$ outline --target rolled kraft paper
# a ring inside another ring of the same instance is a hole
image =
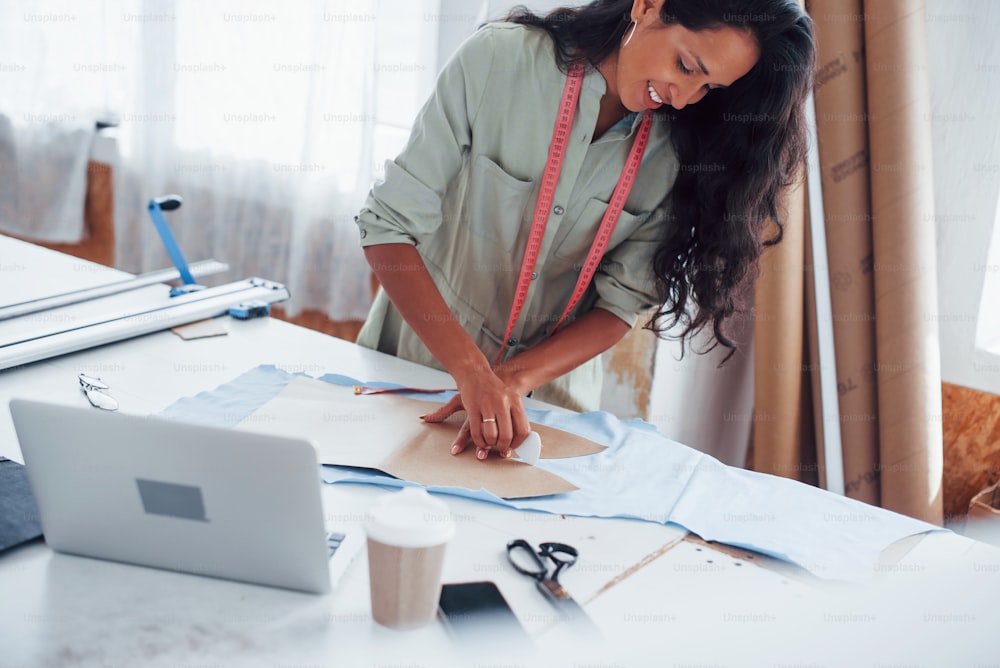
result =
[[[881,495],[883,507],[940,525],[943,519],[942,483],[943,465],[940,353],[937,317],[938,313],[929,91],[926,50],[925,8],[923,0],[864,1],[872,202],[879,416]]]
[[[804,372],[803,357],[804,317],[803,313],[805,257],[804,232],[805,226],[805,179],[787,191],[783,201],[784,238],[781,243],[765,250],[761,259],[761,273],[755,288],[754,377],[753,446],[752,468],[757,471],[801,480],[802,468],[800,450],[803,446],[802,434],[803,416],[798,408],[807,376]]]
[[[817,70],[815,84],[816,114],[831,295],[845,490],[846,495],[875,505],[880,503],[878,467],[879,455],[877,404],[874,292],[872,270],[872,235],[870,210],[868,124],[865,83],[863,0],[812,0],[809,11],[815,23],[817,50]]]
[[[801,408],[804,383],[810,382],[804,366],[804,321],[805,229],[807,225],[805,200],[807,185],[804,173],[797,184],[786,191],[782,200],[783,241],[776,246],[766,249],[761,258],[761,272],[755,288],[754,357],[754,408],[752,418],[752,460],[750,464],[754,470],[798,480],[803,479],[802,449],[814,445],[804,441],[804,426],[808,421]]]

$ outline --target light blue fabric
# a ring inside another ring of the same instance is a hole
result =
[[[298,375],[282,371],[273,366],[259,366],[213,390],[202,392],[193,397],[183,397],[162,411],[159,416],[169,419],[211,426],[231,427],[243,420],[261,406],[276,396]]]
[[[824,579],[857,580],[874,576],[879,553],[890,544],[909,535],[938,529],[932,525],[794,481],[726,466],[714,458],[663,437],[650,425],[639,420],[623,421],[606,412],[574,413],[528,410],[531,421],[584,436],[608,448],[600,453],[579,458],[539,460],[538,466],[567,479],[580,489],[570,493],[523,499],[502,499],[485,491],[454,487],[430,487],[429,491],[460,496],[522,510],[580,516],[613,517],[678,524],[704,538],[761,552],[796,564]],[[218,426],[233,426],[279,393],[296,376],[271,366],[260,366],[214,390],[179,400],[161,414],[167,418]],[[399,487],[413,485],[380,472],[354,468],[323,466],[323,481]],[[318,380],[343,385],[358,384],[353,378],[329,373]],[[448,394],[432,396],[446,401]]]

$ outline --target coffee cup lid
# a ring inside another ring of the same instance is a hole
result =
[[[399,491],[379,496],[369,509],[365,524],[367,536],[379,542],[400,547],[427,547],[447,542],[454,534],[455,526],[448,506],[442,501],[433,497],[422,487],[405,487]]]

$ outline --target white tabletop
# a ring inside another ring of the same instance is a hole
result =
[[[529,653],[512,653],[501,638],[485,638],[475,651],[455,649],[439,622],[410,633],[386,630],[370,620],[367,561],[362,553],[331,595],[318,596],[57,554],[39,541],[0,555],[0,666],[429,666],[444,665],[711,666],[994,665],[998,659],[995,604],[1000,593],[1000,550],[948,533],[912,537],[884,552],[875,584],[829,585],[775,560],[700,544],[675,527],[636,521],[568,517],[525,512],[443,495],[456,520],[457,533],[446,554],[443,581],[494,580],[536,644]],[[451,383],[444,374],[273,319],[226,321],[227,336],[186,341],[167,331],[0,372],[0,405],[14,396],[88,406],[75,377],[82,371],[109,381],[124,413],[156,414],[180,398],[214,388],[263,363],[316,376],[330,372],[420,386]],[[601,630],[601,638],[579,638],[561,622],[530,581],[506,564],[502,546],[516,537],[567,542],[581,549],[581,561],[560,578]],[[37,268],[47,284],[22,282],[30,272],[0,272],[0,301],[28,299],[26,285],[42,294],[74,272],[91,280],[107,271],[0,237],[0,265],[16,264]],[[330,521],[359,520],[381,488],[359,485],[323,485],[324,506]],[[8,411],[0,410],[0,454],[21,461]]]

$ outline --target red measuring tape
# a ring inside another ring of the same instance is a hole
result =
[[[585,68],[581,61],[575,61],[568,74],[551,141],[531,227],[526,245],[511,311],[501,347],[493,364],[495,369],[499,364],[524,305],[537,261],[548,218],[550,214],[575,112]],[[567,306],[553,329],[553,335],[565,321],[585,293],[600,263],[635,180],[649,137],[653,116],[646,110],[623,169],[581,270]],[[441,392],[446,390],[428,390],[416,388],[372,388],[355,386],[354,394],[374,394],[390,392]]]
[[[501,346],[493,365],[495,369],[499,364],[524,305],[537,261],[548,218],[550,214],[570,132],[585,68],[583,62],[578,60],[572,65],[568,74],[551,141],[531,227],[527,242],[510,315]],[[652,116],[647,110],[644,114],[641,124],[608,206],[579,275],[568,304],[551,332],[556,332],[576,306],[586,291],[599,265],[635,180],[650,134]]]

